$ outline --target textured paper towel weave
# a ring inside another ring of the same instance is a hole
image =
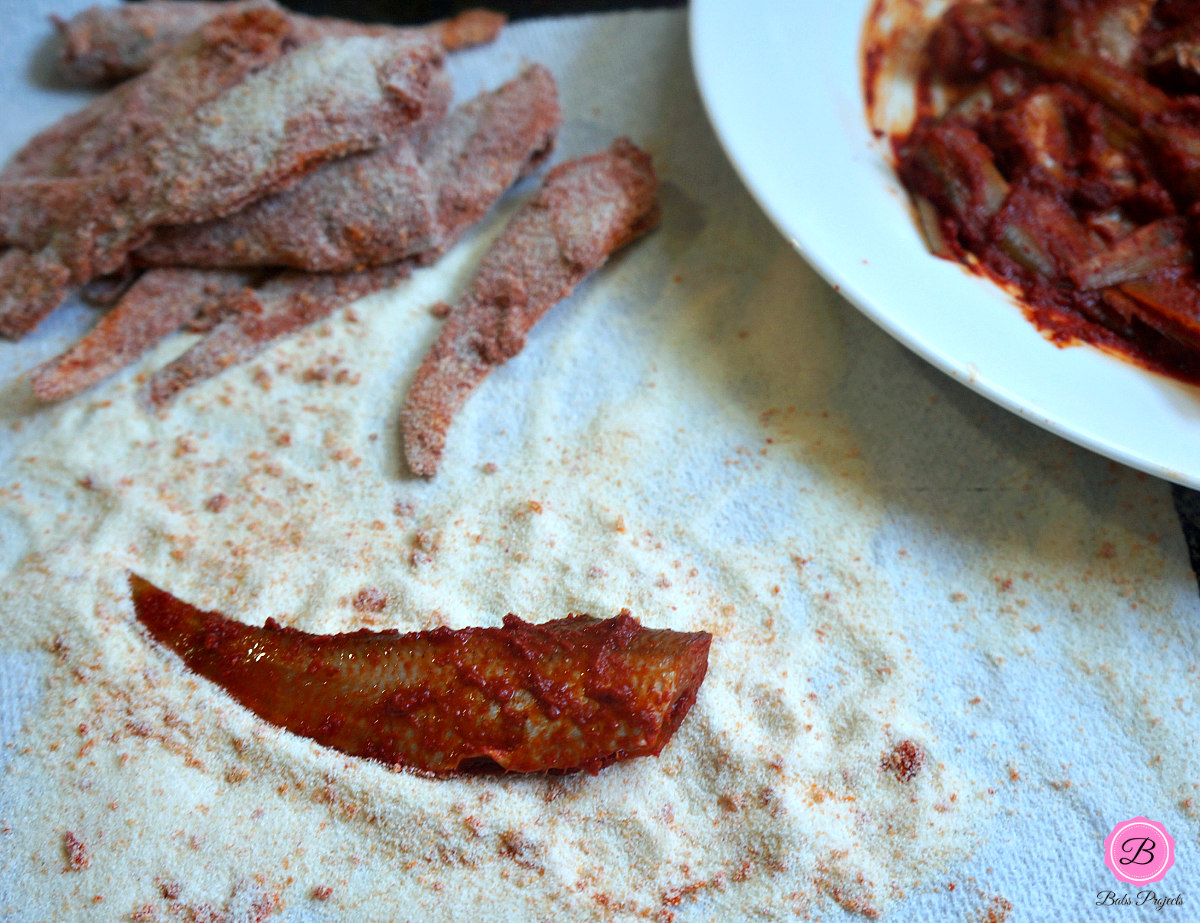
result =
[[[190,341],[180,334],[117,379],[58,407],[38,407],[22,373],[85,330],[94,315],[71,303],[20,344],[0,343],[0,735],[0,917],[17,920],[786,919],[879,912],[892,919],[1110,919],[1148,909],[1096,907],[1096,892],[1119,887],[1104,865],[1101,844],[1114,823],[1141,814],[1167,824],[1179,851],[1160,893],[1200,900],[1196,588],[1166,485],[1088,454],[1001,411],[921,363],[856,314],[777,236],[738,184],[706,124],[689,67],[683,11],[529,21],[451,63],[460,100],[508,79],[526,59],[544,62],[561,82],[565,120],[557,160],[602,147],[622,133],[651,150],[663,183],[663,227],[614,261],[536,328],[524,353],[491,377],[455,423],[442,472],[427,484],[405,474],[395,435],[401,395],[439,324],[426,307],[453,296],[528,184],[443,263],[188,393],[165,414],[145,415],[132,400],[139,372],[160,366]],[[429,781],[344,758],[262,724],[145,640],[132,621],[122,573],[133,567],[185,599],[254,622],[271,615],[308,630],[494,624],[509,610],[538,620],[577,610],[605,616],[627,606],[648,624],[714,632],[711,672],[695,709],[663,757],[615,767],[595,777]],[[79,1],[0,5],[0,150],[4,155],[87,96],[43,85],[45,13],[81,7]],[[889,754],[908,740],[926,756],[911,780],[890,768]],[[358,611],[352,602],[364,587],[387,596],[382,612]],[[346,383],[305,373],[319,367],[351,369]],[[69,841],[84,844],[88,867],[71,868]],[[1190,919],[1188,906],[1164,909],[1161,919]],[[218,493],[231,501],[219,514],[205,506]]]

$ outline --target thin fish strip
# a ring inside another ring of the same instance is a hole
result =
[[[540,191],[520,209],[485,255],[466,296],[452,310],[444,328],[417,371],[401,412],[403,443],[410,468],[418,475],[432,476],[438,468],[453,415],[491,370],[519,353],[531,328],[549,309],[566,297],[614,252],[658,223],[657,182],[649,156],[626,139],[618,139],[609,149],[561,164],[549,172]]]
[[[269,0],[252,0],[236,3],[205,2],[198,0],[149,0],[141,3],[91,7],[68,20],[54,19],[62,41],[59,71],[67,80],[79,83],[101,83],[126,79],[148,70],[159,60],[174,53],[192,32],[217,17],[235,11],[269,9],[287,15],[295,41],[303,43],[326,37],[401,35],[415,35],[436,40],[449,52],[493,41],[506,23],[504,15],[483,9],[470,9],[446,19],[415,27],[367,24],[332,18],[314,17],[287,11]]]

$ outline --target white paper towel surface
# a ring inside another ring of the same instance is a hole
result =
[[[95,315],[72,301],[20,344],[0,343],[0,608],[6,623],[0,673],[0,918],[16,920],[786,919],[879,913],[893,920],[1191,919],[1200,894],[1197,590],[1166,484],[1097,458],[994,407],[908,354],[844,303],[771,228],[739,185],[706,123],[690,70],[682,10],[515,23],[496,44],[451,59],[459,100],[504,81],[529,59],[547,64],[560,82],[565,118],[556,161],[605,146],[620,133],[652,151],[662,184],[662,227],[605,268],[536,327],[524,352],[488,380],[455,421],[443,469],[431,483],[407,475],[396,437],[398,404],[440,322],[425,309],[461,289],[474,262],[532,182],[442,263],[187,393],[164,414],[148,415],[133,400],[138,374],[160,366],[191,340],[181,333],[117,378],[58,407],[38,406],[23,374],[86,330]],[[264,725],[148,643],[132,622],[122,573],[135,568],[188,601],[252,621],[271,615],[308,630],[494,624],[508,610],[538,620],[581,610],[605,616],[627,606],[647,624],[715,633],[710,673],[695,709],[663,756],[569,779],[422,780],[342,757]],[[49,84],[46,12],[71,13],[82,1],[0,5],[0,154],[89,98]],[[1156,892],[1185,898],[1183,907],[1097,907],[1097,892],[1126,892],[1103,864],[1102,842],[1115,823],[1141,814],[1164,823],[1177,842],[1178,860]],[[913,779],[896,779],[888,754],[908,740],[925,755]],[[383,612],[360,612],[351,602],[363,586],[383,591]],[[350,369],[344,382],[304,373],[318,366]],[[71,867],[67,838],[84,845],[87,867]],[[205,503],[219,493],[231,501],[219,514]]]

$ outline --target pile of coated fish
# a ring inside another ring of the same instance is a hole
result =
[[[62,70],[74,80],[117,83],[90,105],[32,138],[0,175],[0,334],[15,339],[27,334],[74,289],[110,308],[82,340],[32,373],[33,393],[42,400],[66,399],[121,369],[181,327],[207,334],[145,383],[141,395],[148,407],[164,407],[178,392],[258,353],[273,340],[322,318],[344,304],[404,279],[414,268],[437,261],[517,181],[535,171],[551,154],[561,118],[554,77],[532,64],[507,83],[451,110],[452,88],[443,67],[445,52],[494,39],[504,19],[481,9],[421,28],[373,26],[292,14],[265,0],[236,3],[151,2],[90,10],[59,26],[63,40]],[[616,249],[655,225],[657,184],[648,155],[623,138],[606,150],[556,166],[495,241],[417,374],[401,415],[405,446],[413,472],[432,476],[438,465],[452,415],[491,368],[519,352],[530,327]]]

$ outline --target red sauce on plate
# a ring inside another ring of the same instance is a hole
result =
[[[917,0],[875,0],[865,25],[862,53],[864,99],[877,137],[888,138],[899,177],[913,199],[915,216],[934,252],[993,280],[1016,298],[1031,321],[1056,345],[1089,343],[1155,371],[1200,384],[1200,286],[1191,263],[1200,206],[1200,95],[1200,74],[1171,63],[1174,46],[1189,27],[1200,51],[1200,30],[1187,25],[1200,11],[1200,2],[1162,2],[1126,33],[1099,19],[1100,4],[1071,0],[1035,0],[956,4],[937,20],[929,20]],[[887,108],[898,86],[910,97],[906,123],[900,126]],[[947,322],[971,322],[947,305]]]

